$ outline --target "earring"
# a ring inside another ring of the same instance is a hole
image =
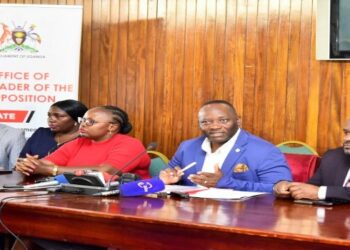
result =
[[[75,121],[74,126],[77,126],[79,124],[76,122]]]

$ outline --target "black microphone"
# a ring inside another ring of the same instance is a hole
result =
[[[147,151],[151,150],[155,150],[156,149],[158,145],[157,142],[152,142],[150,143],[149,143],[145,150],[144,150],[129,161],[123,165],[120,169],[117,169],[116,173],[113,174],[109,179],[107,185],[107,186],[109,190],[112,181],[115,176],[121,176],[123,172],[121,172],[131,164],[140,158],[145,154],[147,154]]]

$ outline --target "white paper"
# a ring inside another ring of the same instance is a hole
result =
[[[240,191],[236,191],[232,189],[211,188],[210,188],[209,189],[190,194],[190,197],[203,198],[222,199],[243,199],[259,195],[265,194],[267,193],[261,192],[254,192]]]
[[[164,192],[169,194],[171,192],[179,192],[188,193],[192,191],[207,190],[207,188],[206,187],[198,186],[193,186],[175,185],[165,185],[165,189],[162,191],[160,192]]]

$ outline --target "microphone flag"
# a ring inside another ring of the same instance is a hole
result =
[[[143,195],[155,193],[164,190],[165,187],[164,182],[157,177],[158,178],[154,178],[136,181],[127,183],[120,185],[120,195],[124,197],[135,196],[141,196]]]

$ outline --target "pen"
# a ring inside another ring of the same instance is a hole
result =
[[[187,170],[196,165],[196,162],[193,162],[189,164],[179,171],[183,172]]]

